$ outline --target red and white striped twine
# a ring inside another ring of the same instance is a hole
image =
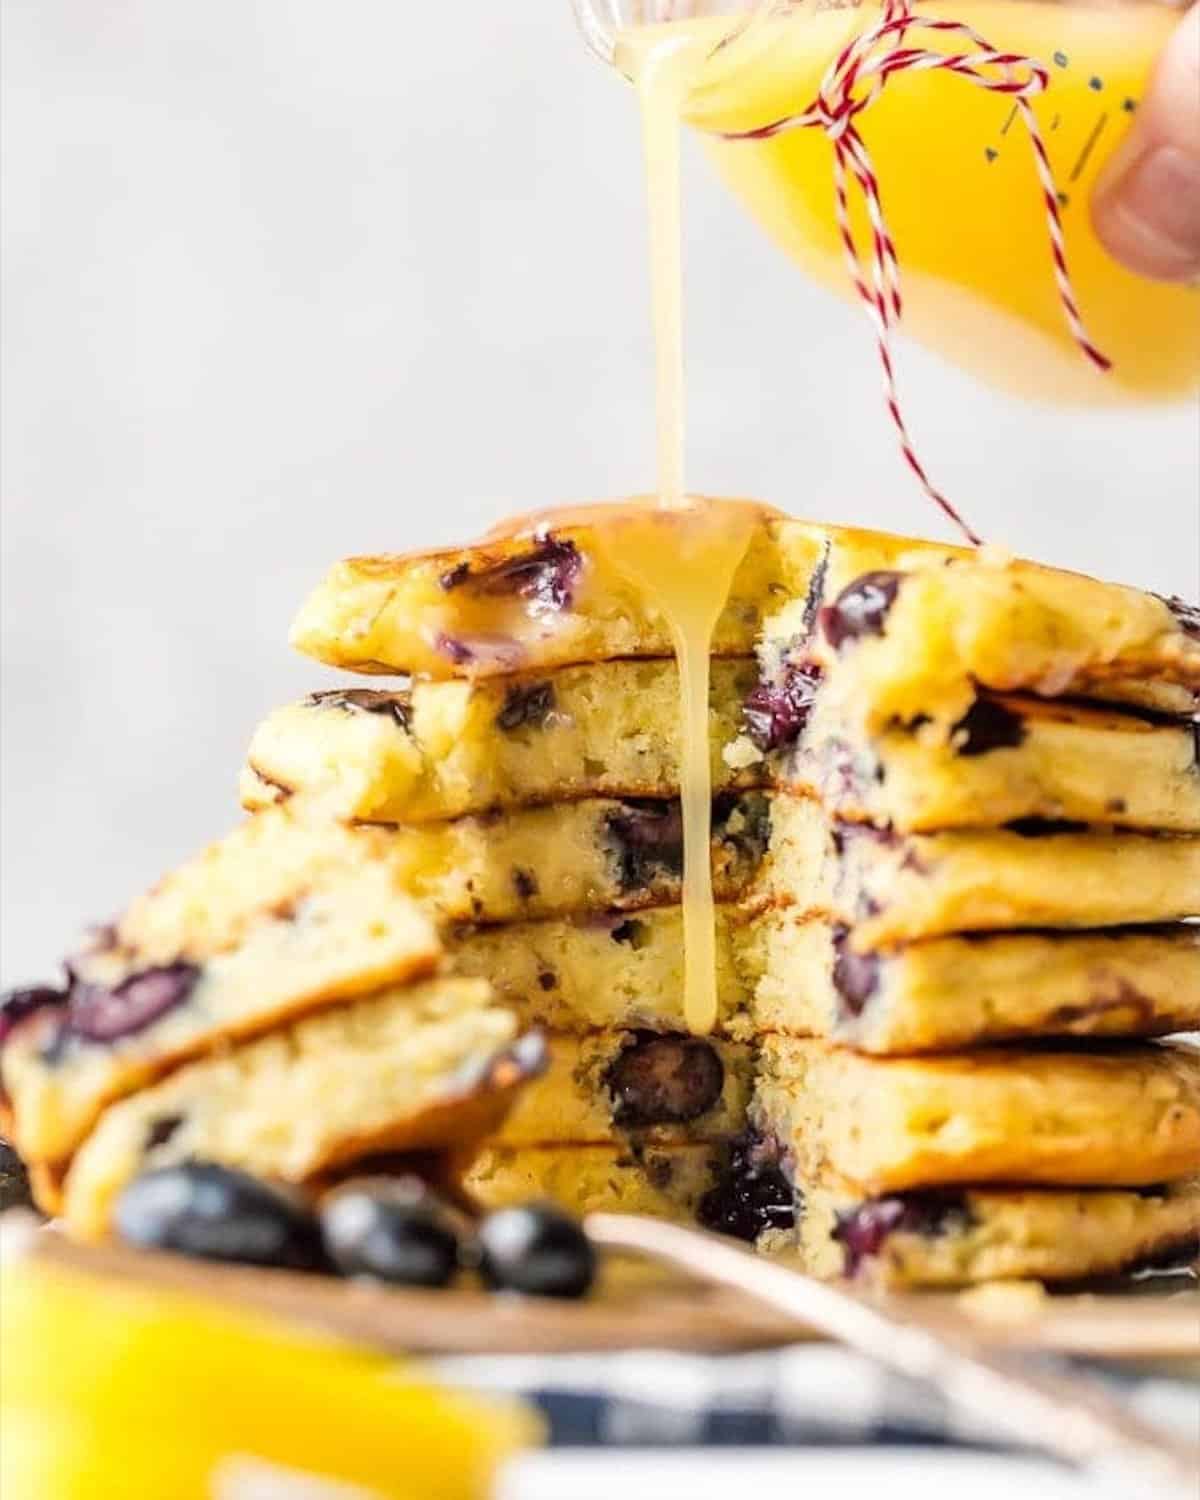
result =
[[[833,144],[836,217],[851,278],[875,326],[887,408],[899,437],[902,455],[927,494],[974,545],[981,540],[948,499],[933,486],[917,456],[901,412],[891,350],[891,330],[902,314],[901,280],[896,250],[884,217],[880,187],[868,152],[855,124],[856,118],[876,99],[893,73],[944,69],[987,90],[1011,96],[1024,122],[1032,148],[1044,200],[1054,275],[1066,323],[1084,356],[1100,371],[1110,370],[1111,362],[1088,337],[1076,300],[1067,263],[1057,190],[1044,142],[1030,100],[1048,87],[1049,72],[1041,63],[1019,54],[997,51],[968,24],[913,14],[914,0],[884,0],[881,19],[847,44],[825,73],[816,99],[801,112],[743,132],[724,132],[727,140],[763,140],[793,129],[821,128]],[[850,222],[848,179],[856,181],[868,215],[872,239],[870,285]],[[913,28],[958,36],[974,49],[953,54],[904,45]]]

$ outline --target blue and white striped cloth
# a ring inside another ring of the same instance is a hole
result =
[[[548,1421],[550,1445],[648,1447],[911,1445],[1005,1446],[1005,1440],[980,1420],[966,1416],[929,1388],[887,1371],[853,1352],[826,1344],[804,1344],[773,1351],[716,1356],[644,1351],[613,1354],[459,1357],[437,1360],[435,1370],[445,1383],[522,1397],[537,1406]],[[1200,1431],[1200,1380],[1170,1370],[1139,1371],[1089,1364],[1083,1367],[1152,1421],[1194,1438]]]

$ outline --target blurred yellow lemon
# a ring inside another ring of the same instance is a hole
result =
[[[474,1500],[486,1496],[499,1461],[539,1435],[534,1416],[517,1407],[472,1400],[425,1385],[394,1361],[190,1296],[138,1287],[23,1260],[5,1265],[0,1284],[0,1490],[5,1500],[307,1500]]]

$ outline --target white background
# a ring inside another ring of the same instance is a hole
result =
[[[4,0],[5,347],[3,765],[4,975],[10,982],[47,972],[83,922],[107,916],[165,867],[236,820],[235,770],[261,712],[326,680],[285,647],[286,624],[305,591],[339,554],[466,538],[506,510],[646,489],[651,475],[650,357],[637,134],[630,97],[578,44],[565,0],[388,0]],[[938,534],[938,524],[903,473],[879,410],[873,348],[860,314],[806,286],[692,160],[688,184],[690,484],[701,491],[757,494],[795,512]],[[1023,409],[911,349],[901,365],[913,425],[933,470],[989,535],[1052,561],[1187,594],[1196,594],[1198,435],[1195,407],[1129,415]]]

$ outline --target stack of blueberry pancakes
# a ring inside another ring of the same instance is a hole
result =
[[[1200,1061],[1188,1049],[1145,1040],[1196,1026],[1200,1013],[1200,945],[1184,919],[1200,912],[1200,781],[1193,721],[1200,649],[1189,613],[1153,596],[999,558],[785,521],[765,521],[751,543],[714,636],[711,711],[720,1016],[712,1036],[686,1033],[677,889],[653,870],[677,872],[675,681],[666,628],[582,526],[435,558],[350,562],[338,568],[300,616],[298,643],[334,665],[465,678],[453,687],[485,726],[474,780],[492,806],[534,795],[560,824],[564,798],[619,800],[592,824],[619,871],[620,911],[606,889],[584,906],[502,928],[484,920],[449,933],[460,966],[489,975],[526,1017],[550,1028],[551,1070],[527,1087],[502,1131],[464,1167],[467,1186],[492,1203],[547,1190],[577,1208],[627,1207],[688,1217],[769,1244],[798,1241],[810,1266],[922,1282],[1102,1272],[1192,1241],[1200,1223]],[[357,722],[343,701],[313,702],[265,725],[253,745],[245,790],[252,805],[282,794],[351,796],[355,816],[419,799],[430,770],[374,776],[384,759],[333,746],[391,730],[362,720],[382,704],[365,698]],[[425,767],[449,765],[426,684],[404,701],[405,738],[423,741]],[[737,880],[723,880],[722,829],[743,845]],[[345,760],[373,768],[347,785]]]
[[[296,642],[330,664],[423,677],[405,694],[332,694],[275,714],[255,736],[242,790],[250,807],[303,796],[346,818],[511,817],[512,806],[538,802],[556,840],[582,815],[610,871],[580,904],[546,905],[542,871],[525,866],[525,919],[501,924],[482,912],[445,930],[459,969],[487,976],[527,1020],[549,1029],[551,1069],[527,1087],[500,1132],[463,1164],[464,1184],[488,1203],[547,1192],[576,1208],[619,1207],[683,1217],[774,1246],[798,1242],[813,1269],[872,1272],[895,1281],[961,1282],[999,1275],[1077,1276],[1116,1268],[1194,1240],[1200,1215],[1200,1061],[1188,1050],[1144,1040],[1200,1025],[1200,940],[1183,919],[1200,912],[1200,783],[1195,712],[1200,656],[1195,619],[1176,603],[1043,568],[885,537],[771,519],[755,533],[713,638],[711,709],[719,1017],[711,1036],[689,1035],[683,1005],[676,675],[666,626],[583,525],[438,557],[352,561],[338,567],[300,615]],[[878,1146],[879,1160],[849,1149],[862,1138]]]
[[[82,1233],[104,1233],[115,1192],[139,1170],[195,1156],[230,1161],[264,1175],[314,1183],[375,1151],[453,1147],[461,1186],[489,1205],[547,1194],[577,1209],[617,1207],[681,1218],[801,1254],[810,1269],[918,1284],[961,1284],[997,1276],[1079,1278],[1187,1248],[1200,1226],[1200,1056],[1165,1035],[1200,1027],[1200,826],[1195,693],[1200,686],[1200,620],[1177,602],[1010,560],[872,534],[766,518],[753,535],[712,640],[710,719],[719,1019],[710,1036],[689,1034],[683,997],[678,681],[667,620],[630,584],[586,520],[449,553],[353,560],[338,566],[300,613],[294,642],[328,664],[407,681],[337,689],[273,713],[255,735],[241,785],[250,821],[148,895],[71,964],[65,991],[36,992],[11,1012],[2,1066],[11,1131],[43,1194]]]
[[[1144,1040],[1196,1027],[1200,1009],[1200,931],[1183,920],[1200,914],[1200,741],[1195,720],[1195,616],[1136,592],[998,559],[896,553],[896,547],[832,538],[810,597],[767,622],[747,744],[730,753],[739,764],[762,752],[775,785],[771,854],[761,887],[773,907],[756,1010],[761,1047],[751,1119],[758,1158],[777,1159],[796,1192],[799,1249],[817,1273],[866,1273],[892,1283],[955,1284],[1008,1275],[1069,1278],[1106,1271],[1195,1241],[1200,1203],[1200,1056],[1190,1046]]]

